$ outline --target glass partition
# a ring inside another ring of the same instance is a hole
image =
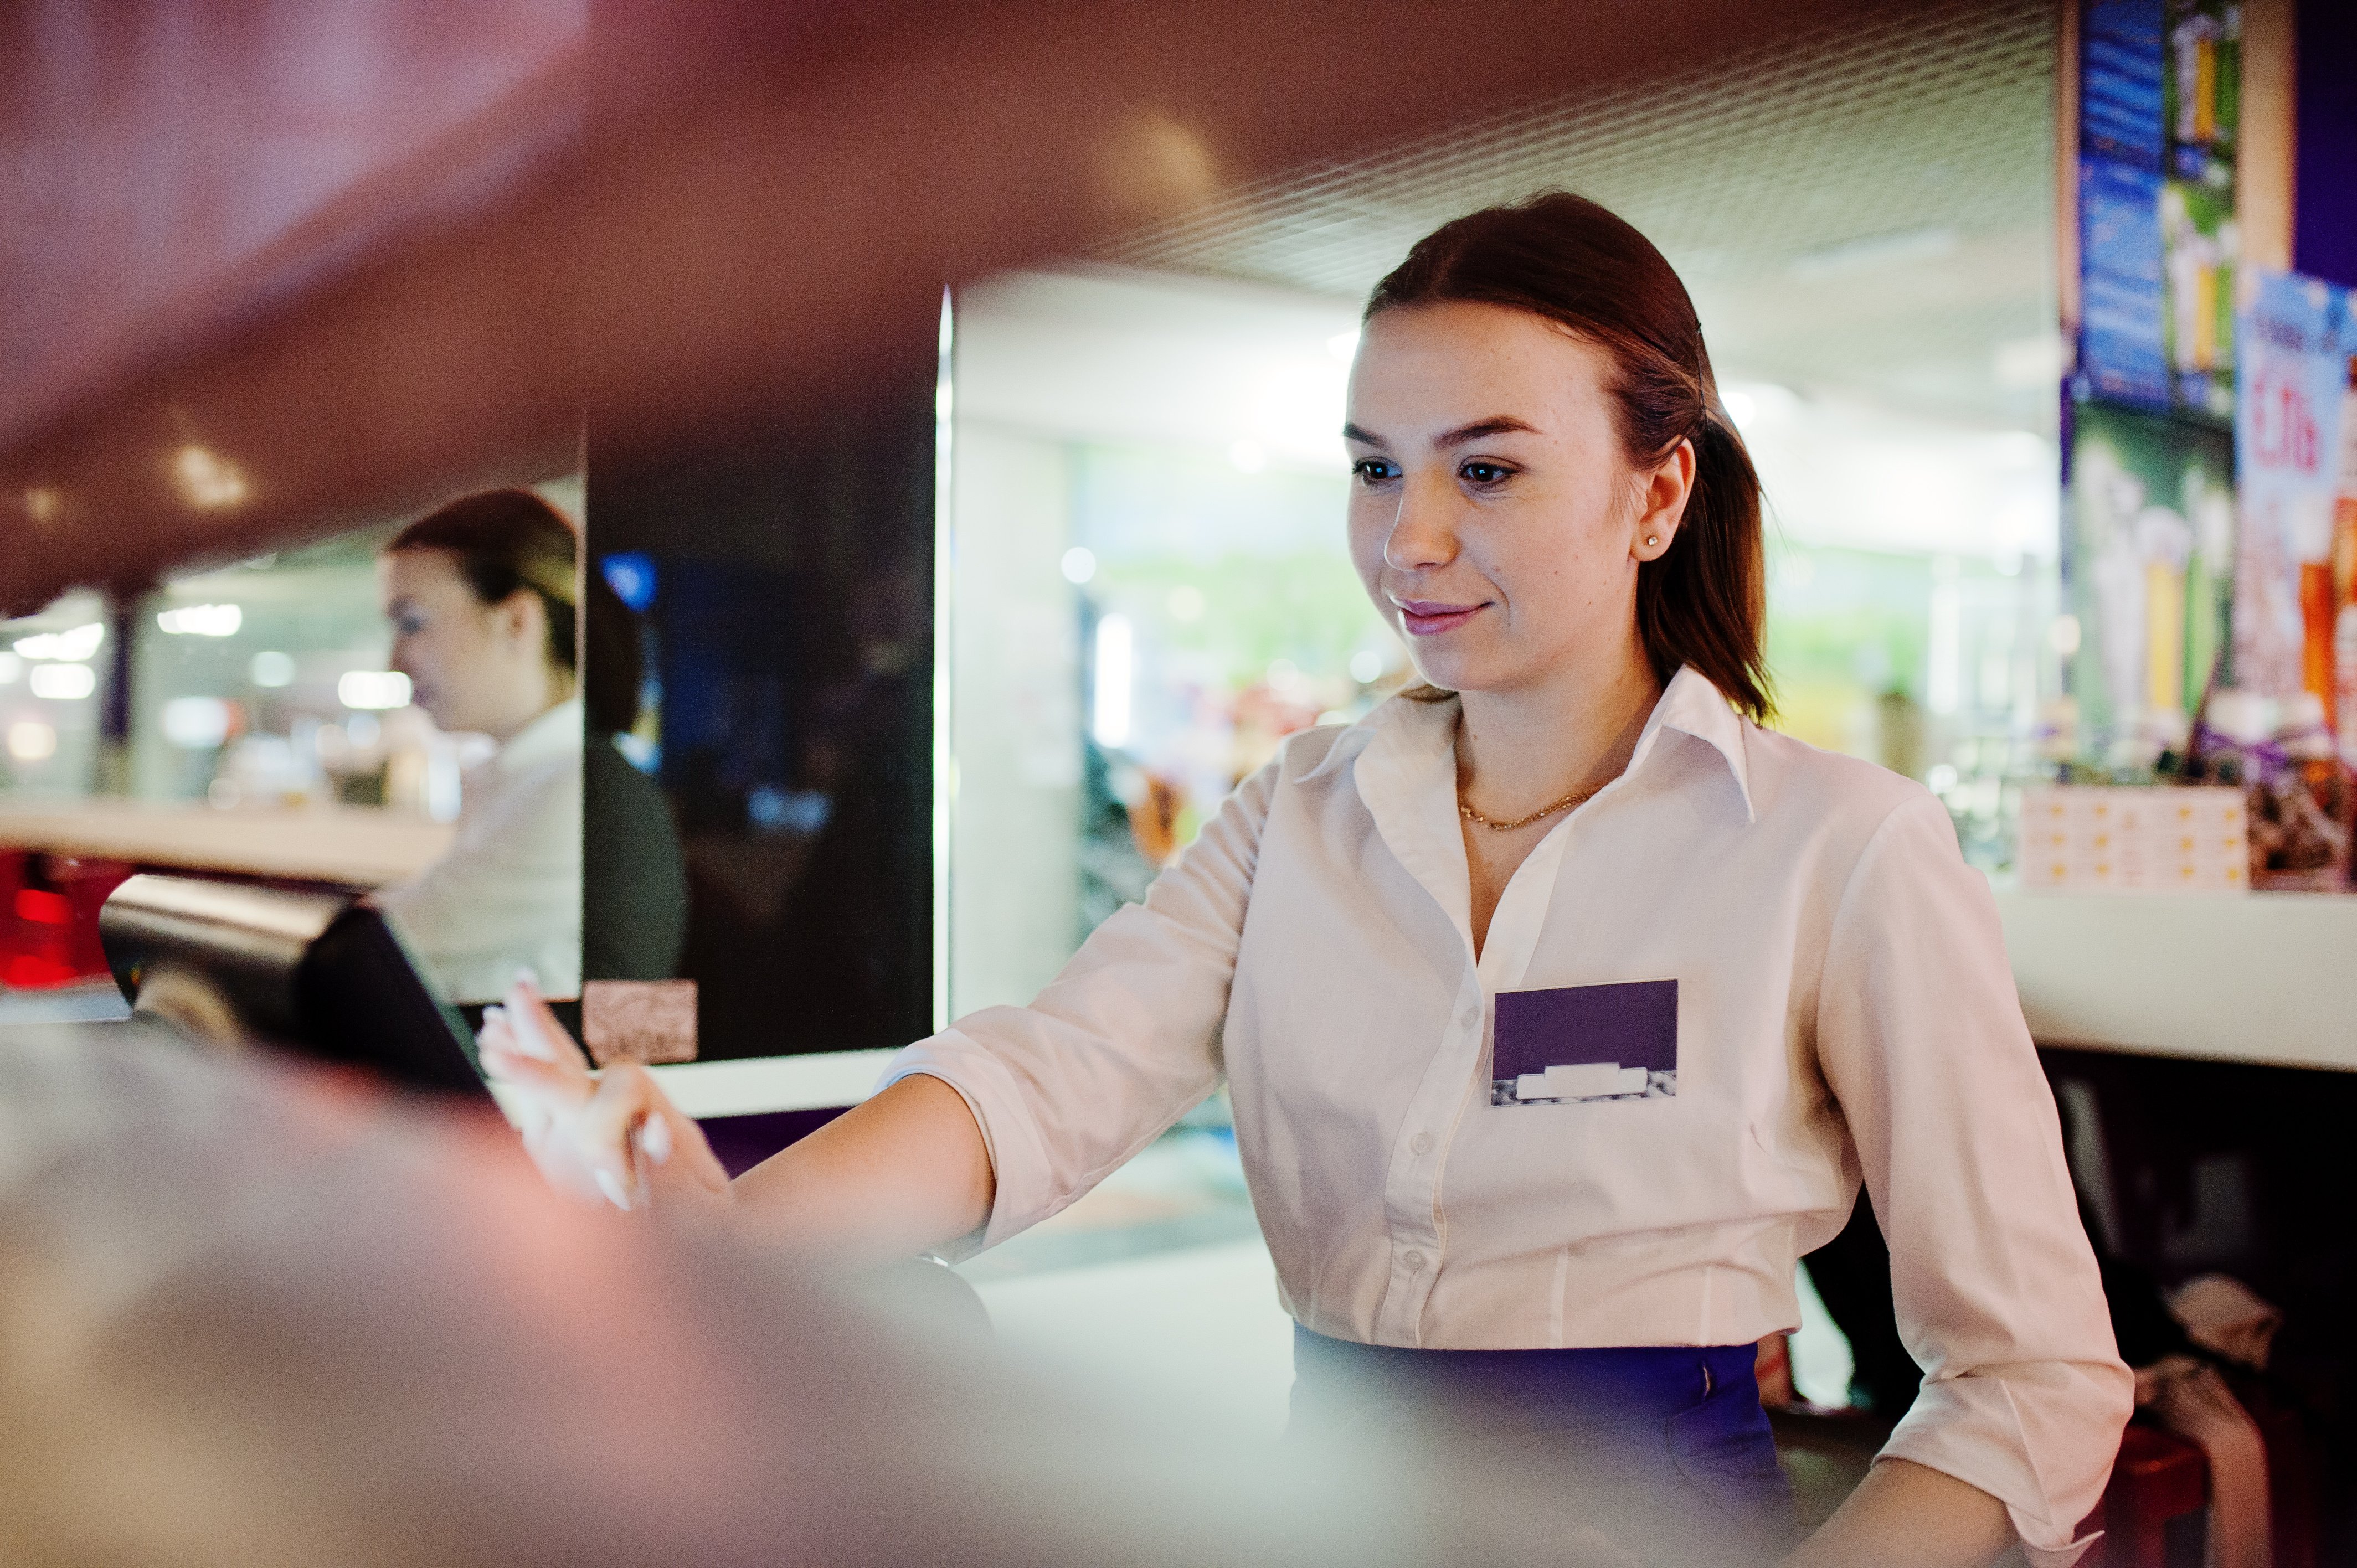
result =
[[[885,390],[856,413],[835,413],[644,462],[592,449],[590,565],[639,619],[635,673],[590,660],[589,708],[616,707],[608,734],[588,742],[598,765],[615,756],[668,816],[627,832],[625,773],[590,771],[585,918],[593,933],[641,886],[664,822],[674,823],[684,883],[685,931],[673,975],[694,983],[694,1054],[706,1059],[899,1046],[928,1033],[933,1021],[933,473],[935,358],[891,360]],[[654,980],[590,962],[586,978]],[[619,704],[600,682],[629,681]]]
[[[491,1001],[521,963],[537,968],[553,995],[576,993],[581,929],[580,728],[570,669],[554,671],[530,737],[437,728],[395,655],[378,557],[403,518],[253,558],[178,573],[143,593],[69,595],[36,616],[0,627],[0,987],[49,987],[102,975],[95,912],[115,884],[140,868],[335,886],[378,892],[457,1001]],[[578,478],[538,486],[561,589],[581,500]]]

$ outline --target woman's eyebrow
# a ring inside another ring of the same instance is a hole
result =
[[[1492,435],[1510,433],[1541,434],[1536,427],[1514,416],[1500,414],[1475,421],[1443,433],[1434,439],[1434,446],[1455,446]],[[1345,423],[1341,430],[1342,438],[1347,441],[1381,449],[1387,449],[1388,444],[1383,437],[1353,424]]]
[[[1535,427],[1516,417],[1501,414],[1476,421],[1444,433],[1436,438],[1435,445],[1444,446],[1457,446],[1499,434],[1516,433],[1540,434]]]

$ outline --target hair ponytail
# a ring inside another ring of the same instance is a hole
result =
[[[1696,467],[1683,516],[1667,552],[1639,568],[1636,594],[1637,628],[1657,679],[1666,682],[1682,664],[1692,664],[1749,716],[1762,721],[1772,710],[1760,634],[1765,616],[1765,579],[1759,480],[1747,449],[1721,410],[1713,407],[1692,434]]]
[[[1667,552],[1639,568],[1636,594],[1637,631],[1656,677],[1665,682],[1687,663],[1711,681],[1736,708],[1758,722],[1773,711],[1764,659],[1765,574],[1760,485],[1747,448],[1721,407],[1698,320],[1684,285],[1658,250],[1632,227],[1594,201],[1556,190],[1458,219],[1419,242],[1404,263],[1375,287],[1364,314],[1441,301],[1493,304],[1538,315],[1607,351],[1615,366],[1612,397],[1624,453],[1632,466],[1647,468],[1685,439],[1695,446],[1695,469],[1684,512]]]

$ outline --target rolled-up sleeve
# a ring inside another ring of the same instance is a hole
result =
[[[2117,1355],[2095,1260],[2080,1219],[2052,1100],[2019,1011],[1994,900],[1980,875],[1962,862],[1946,813],[1935,799],[1920,795],[1894,811],[1873,834],[1852,872],[1831,927],[1817,1015],[1818,1058],[1849,1126],[1889,1250],[1899,1331],[1926,1375],[1921,1394],[1883,1452],[1953,1476],[2002,1500],[2034,1563],[2061,1568],[2084,1549],[2075,1529],[2100,1500],[2133,1400],[2133,1377]]]
[[[1280,761],[1273,761],[1233,792],[1178,864],[1153,882],[1142,905],[1127,905],[1101,925],[1032,1004],[983,1009],[895,1056],[882,1084],[917,1074],[937,1077],[960,1092],[980,1125],[993,1163],[996,1196],[987,1226],[952,1253],[991,1246],[1060,1211],[1085,1193],[1215,1090],[1223,1070],[1221,1039],[1243,921]]]

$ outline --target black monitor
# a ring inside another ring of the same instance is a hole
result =
[[[200,1034],[231,1032],[272,1043],[321,1061],[363,1068],[407,1090],[488,1097],[470,1034],[457,1013],[438,997],[385,917],[350,892],[286,888],[178,875],[138,875],[121,884],[101,910],[101,935],[113,978],[135,1011],[163,1015]]]

